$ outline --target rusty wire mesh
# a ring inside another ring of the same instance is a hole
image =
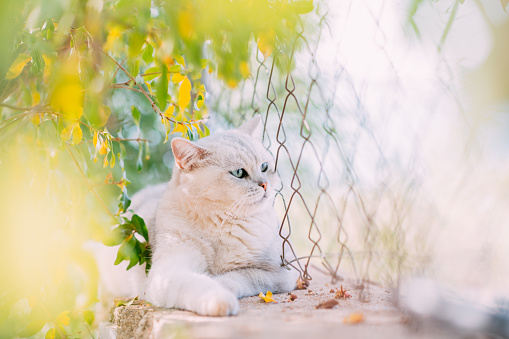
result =
[[[331,49],[330,43],[334,34],[329,24],[331,19],[328,8],[324,5],[318,20],[309,32],[302,28],[296,38],[291,58],[295,65],[293,71],[286,73],[277,67],[277,57],[265,58],[259,51],[253,58],[252,76],[236,90],[222,90],[215,95],[214,109],[228,122],[235,125],[248,116],[260,114],[264,122],[264,144],[275,156],[277,169],[282,179],[282,186],[278,188],[275,205],[281,216],[280,235],[283,239],[283,263],[298,269],[303,279],[312,279],[309,269],[313,265],[329,274],[333,280],[341,280],[343,275],[353,276],[360,281],[373,279],[392,284],[397,283],[401,272],[409,269],[420,270],[429,259],[427,238],[419,231],[421,224],[433,222],[435,215],[433,201],[420,194],[420,164],[417,157],[410,157],[401,163],[401,159],[387,156],[381,141],[385,136],[376,125],[388,117],[387,112],[394,108],[401,110],[397,101],[403,91],[399,86],[398,71],[387,54],[387,63],[392,75],[386,80],[394,89],[394,98],[374,98],[385,107],[379,109],[387,114],[379,118],[366,103],[372,93],[364,89],[365,84],[357,82],[349,72],[347,65],[336,63],[332,69],[319,60],[320,54],[341,53],[341,41]],[[385,49],[384,32],[380,27],[373,37],[373,42],[383,54]],[[426,217],[416,222],[411,212],[417,208],[426,210]],[[372,18],[375,26],[383,15],[384,5]],[[344,2],[343,6],[348,11],[352,2]]]

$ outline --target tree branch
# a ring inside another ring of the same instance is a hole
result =
[[[124,88],[128,89],[135,90],[142,93],[146,97],[155,113],[159,115],[160,117],[176,124],[184,125],[186,124],[203,123],[207,119],[194,120],[187,122],[180,122],[173,119],[163,114],[152,99],[151,99],[149,94],[145,90],[136,80],[134,76],[129,73],[124,67],[105,51],[100,47],[100,51],[116,64],[118,68],[122,70],[130,79],[133,83],[133,84],[139,88],[139,91],[130,87],[117,87],[120,88]],[[120,84],[114,84],[117,85],[122,85]]]

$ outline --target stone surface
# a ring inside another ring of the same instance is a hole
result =
[[[112,323],[101,325],[101,338],[130,338],[296,338],[402,338],[453,338],[457,336],[453,333],[434,325],[430,326],[426,323],[416,325],[407,314],[395,306],[392,292],[375,284],[365,284],[360,286],[349,279],[332,285],[328,277],[315,273],[314,278],[307,290],[299,290],[292,292],[298,297],[291,302],[289,294],[275,294],[274,299],[279,303],[266,303],[256,296],[241,299],[239,315],[231,317],[207,317],[197,315],[191,312],[157,307],[138,301],[129,306],[119,306],[114,310]],[[338,300],[338,305],[331,309],[316,309],[319,304],[334,298],[331,289],[337,290],[342,285],[352,297]],[[353,313],[357,318],[362,317],[363,321],[359,323],[347,323]]]

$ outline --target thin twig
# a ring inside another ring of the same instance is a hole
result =
[[[118,88],[132,90],[140,93],[144,93],[143,91],[133,87],[130,87],[125,85],[119,84],[114,84],[109,86],[111,87],[109,88]]]
[[[206,118],[198,120],[195,120],[187,122],[180,122],[173,119],[163,114],[152,99],[151,99],[149,94],[145,90],[136,80],[134,76],[127,71],[124,67],[111,56],[107,52],[100,48],[99,50],[107,56],[111,60],[130,78],[134,85],[138,87],[140,92],[144,95],[151,105],[152,109],[162,118],[174,123],[175,124],[185,125],[186,124],[202,123],[206,121]],[[126,89],[134,89],[130,87],[126,87]],[[125,87],[120,87],[123,88]]]
[[[30,107],[21,107],[8,104],[4,103],[0,103],[0,106],[8,108],[12,110],[23,111],[29,111],[39,107],[43,107],[47,105],[38,105]]]

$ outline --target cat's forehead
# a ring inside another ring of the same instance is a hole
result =
[[[249,136],[242,133],[230,131],[216,134],[200,140],[201,145],[213,151],[218,156],[227,160],[235,162],[252,163],[256,163],[266,158],[268,153],[261,143]]]

